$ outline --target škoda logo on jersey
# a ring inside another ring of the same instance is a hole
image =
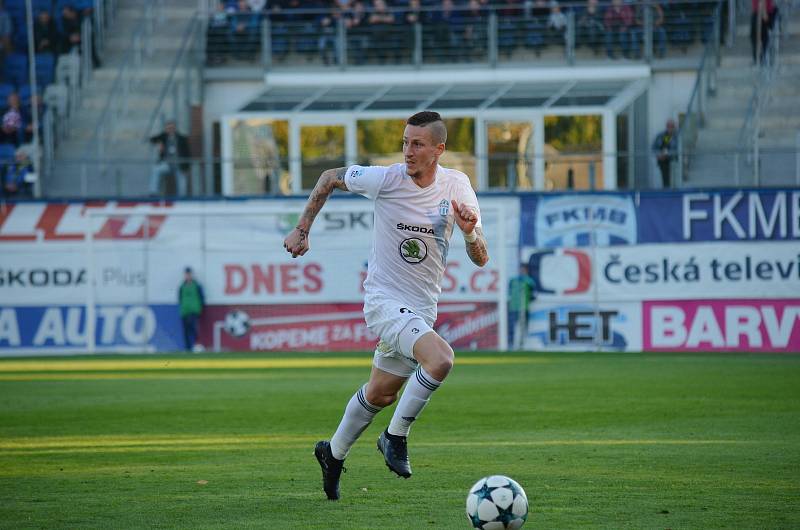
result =
[[[427,256],[428,251],[426,243],[422,239],[416,238],[409,238],[402,241],[399,248],[402,259],[409,263],[414,264],[422,262]]]

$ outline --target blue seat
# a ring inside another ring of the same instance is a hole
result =
[[[42,89],[54,81],[55,71],[55,56],[51,53],[38,53],[36,56],[36,67],[37,85]]]
[[[15,87],[8,83],[0,83],[0,106],[5,107],[7,99],[10,94],[15,92]]]
[[[3,165],[13,163],[15,157],[16,147],[11,144],[0,143],[0,164]]]
[[[28,83],[28,59],[26,55],[21,53],[12,53],[6,57],[4,66],[6,82],[19,86]]]
[[[19,87],[18,92],[21,102],[23,106],[30,105],[31,102],[32,90],[30,85],[23,85]],[[40,94],[42,93],[42,87],[37,85],[37,93]]]

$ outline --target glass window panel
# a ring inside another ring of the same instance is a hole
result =
[[[545,116],[545,188],[549,190],[574,189],[581,190],[603,188],[602,140],[602,120],[600,115],[583,115],[581,116]]]
[[[477,180],[475,158],[474,125],[474,118],[446,118],[444,121],[447,128],[448,136],[445,152],[439,161],[440,165],[461,171],[468,176],[474,189],[478,186]]]
[[[402,145],[402,139],[406,119],[377,119],[373,120],[357,120],[357,139],[358,147],[357,151],[358,163],[364,165],[389,165],[403,162]]]
[[[488,165],[488,184],[490,188],[519,189],[532,189],[532,174],[531,157],[533,150],[533,129],[529,122],[500,121],[487,123]]]
[[[247,195],[268,193],[291,194],[291,179],[288,166],[288,122],[285,120],[259,119],[232,120],[231,126],[233,142],[233,195]]]
[[[300,127],[301,147],[301,185],[303,190],[309,190],[313,188],[322,172],[327,169],[345,166],[345,127],[341,125],[323,125],[321,126],[304,126]]]

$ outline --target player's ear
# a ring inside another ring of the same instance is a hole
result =
[[[444,143],[440,143],[437,145],[436,152],[437,156],[441,156],[444,153],[445,149],[445,145]]]

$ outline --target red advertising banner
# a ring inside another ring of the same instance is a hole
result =
[[[363,316],[363,305],[359,303],[324,303],[320,304],[247,305],[214,305],[206,307],[198,341],[207,348],[226,351],[372,351],[377,343],[377,337],[367,329]],[[493,349],[498,347],[498,316],[496,303],[490,302],[439,303],[439,316],[435,325],[436,330],[456,349]]]

